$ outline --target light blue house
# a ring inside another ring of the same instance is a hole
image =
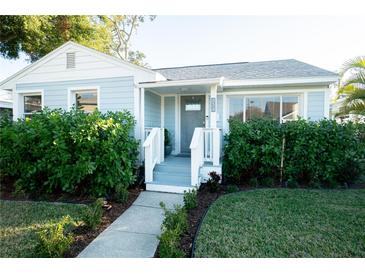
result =
[[[129,110],[136,118],[135,137],[141,141],[141,159],[145,164],[147,189],[160,191],[181,192],[200,184],[210,170],[221,171],[221,147],[223,134],[228,132],[228,118],[233,117],[246,121],[259,116],[269,116],[281,122],[297,119],[300,115],[306,119],[316,120],[329,117],[329,85],[337,80],[337,74],[293,59],[261,62],[246,62],[154,69],[149,69],[137,66],[72,42],[67,42],[38,61],[32,64],[0,83],[0,88],[12,91],[14,119],[26,117],[44,107],[70,109],[74,104],[88,112],[96,108],[102,111]],[[164,127],[169,132],[173,154],[165,158],[164,151]]]

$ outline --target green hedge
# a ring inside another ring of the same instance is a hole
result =
[[[98,111],[88,114],[74,109],[69,112],[61,110],[52,110],[46,109],[40,113],[34,115],[32,119],[20,120],[13,123],[1,122],[0,144],[1,148],[0,159],[0,175],[10,176],[16,179],[16,187],[28,194],[59,193],[85,194],[95,196],[101,196],[111,194],[117,186],[121,184],[126,187],[134,181],[134,167],[137,155],[138,144],[131,135],[134,125],[133,116],[128,112],[109,112],[104,114]]]
[[[281,159],[283,154],[283,181],[290,186],[336,187],[345,183],[350,184],[360,175],[362,162],[365,154],[365,125],[349,123],[339,124],[334,121],[325,119],[318,122],[314,122],[302,120],[294,121],[281,124],[275,121],[259,119],[244,123],[233,118],[230,122],[230,133],[224,137],[226,142],[224,152],[223,171],[226,180],[236,183],[249,183],[254,182],[260,186],[266,185],[270,177],[279,183],[281,176]],[[285,142],[283,153],[283,138]]]

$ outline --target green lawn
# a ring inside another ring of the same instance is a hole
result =
[[[67,204],[61,204],[41,202],[8,201],[0,200],[0,257],[36,257],[35,248],[37,241],[37,236],[35,232],[44,227],[60,220],[65,215],[69,215],[76,220],[79,220],[83,205]]]
[[[203,221],[196,243],[195,256],[200,257],[365,257],[365,189],[357,190],[324,190],[284,189],[261,189],[226,195],[221,197],[212,205]]]

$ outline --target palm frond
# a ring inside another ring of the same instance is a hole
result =
[[[344,64],[340,71],[340,75],[342,76],[348,71],[354,69],[364,70],[365,68],[365,56],[360,56],[353,58],[344,63]]]
[[[341,81],[340,86],[345,86],[350,84],[354,84],[363,85],[365,86],[365,70],[363,71],[358,70],[358,71],[353,72],[351,75],[345,78],[346,77],[342,77]]]
[[[341,107],[340,106],[339,112],[334,116],[339,117],[349,114],[365,115],[365,104],[361,102],[353,102],[352,105],[345,105]]]

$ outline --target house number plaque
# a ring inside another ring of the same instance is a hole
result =
[[[210,106],[211,112],[216,112],[216,98],[211,98],[210,102]]]

